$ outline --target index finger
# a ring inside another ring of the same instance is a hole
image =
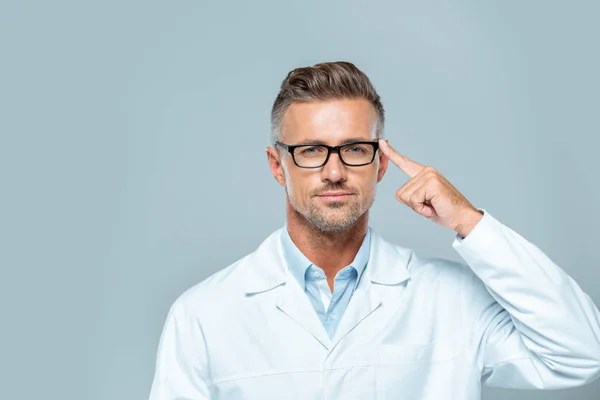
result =
[[[395,151],[387,141],[380,139],[379,142],[380,148],[385,155],[396,165],[404,172],[412,178],[418,174],[424,167],[424,166]]]

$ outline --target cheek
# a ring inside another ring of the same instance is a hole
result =
[[[375,177],[371,177],[365,178],[362,180],[360,185],[359,190],[361,194],[361,198],[365,200],[371,199],[375,194],[376,190],[376,175]]]
[[[284,171],[286,182],[286,186],[288,193],[294,196],[297,200],[301,200],[305,197],[318,186],[318,183],[311,183],[313,178],[310,176],[303,175],[301,171],[297,171],[291,172],[285,168]]]

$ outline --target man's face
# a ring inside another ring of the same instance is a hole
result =
[[[288,202],[293,209],[320,230],[326,232],[340,232],[352,226],[372,205],[375,197],[376,185],[381,179],[387,167],[387,158],[377,154],[373,163],[362,166],[348,166],[342,163],[338,154],[331,154],[326,164],[322,167],[309,169],[296,166],[290,153],[280,148],[279,153],[272,149],[268,149],[272,173],[279,183],[286,188]],[[375,141],[374,130],[377,117],[375,109],[366,99],[344,99],[314,102],[294,103],[287,109],[283,121],[281,142],[289,145],[304,144],[323,144],[334,146],[356,141]],[[326,196],[326,194],[344,193],[344,196]]]

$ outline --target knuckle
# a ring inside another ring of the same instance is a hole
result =
[[[396,191],[396,197],[398,200],[403,202],[402,190],[400,189]]]
[[[410,199],[411,203],[415,203],[419,200],[418,191],[416,191],[411,194]]]
[[[428,175],[435,176],[433,175],[438,175],[438,174],[437,170],[434,167],[428,166],[424,168],[425,173]]]

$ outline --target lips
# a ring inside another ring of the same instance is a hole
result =
[[[339,192],[327,192],[323,193],[318,196],[319,197],[325,200],[333,201],[337,201],[344,200],[350,196],[352,195],[352,193],[346,192],[341,192],[337,191]]]
[[[336,192],[326,192],[319,195],[320,196],[326,197],[341,196],[350,195],[353,193],[345,192],[338,191]]]

